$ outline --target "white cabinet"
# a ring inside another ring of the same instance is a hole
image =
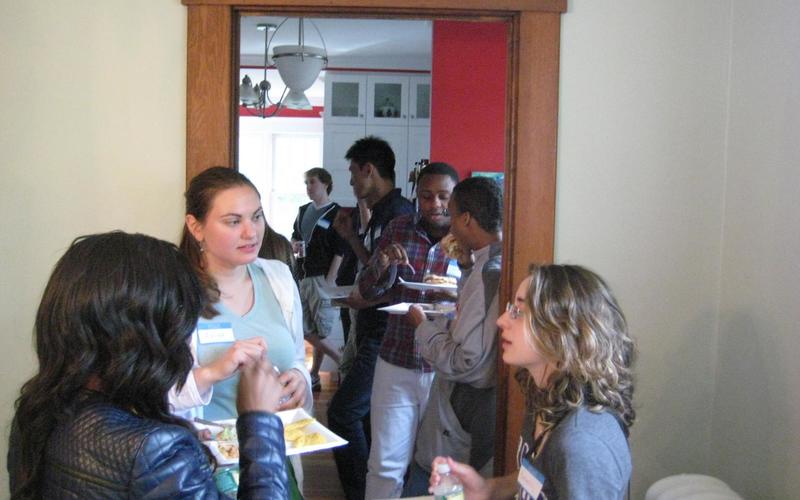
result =
[[[390,125],[430,126],[431,78],[427,75],[408,76],[378,75],[369,75],[367,81],[367,124]]]
[[[430,126],[431,80],[430,75],[396,75],[360,73],[342,73],[327,71],[325,78],[325,123],[348,124],[356,124],[363,123],[366,117],[366,123],[375,125],[422,126]]]
[[[333,184],[333,188],[330,198],[343,206],[355,206],[355,199],[350,184],[349,163],[345,158],[346,152],[355,141],[362,138],[366,135],[365,124],[357,125],[351,125],[329,124],[325,122],[323,128],[323,167],[331,173]]]
[[[349,182],[349,162],[343,158],[345,153],[356,140],[368,135],[374,135],[385,140],[391,145],[396,157],[396,186],[402,189],[405,196],[410,196],[409,172],[417,161],[430,156],[430,75],[396,75],[381,73],[342,73],[327,71],[325,78],[325,104],[323,132],[323,155],[324,167],[332,173],[334,186],[331,198],[343,205],[353,205],[355,201]]]
[[[410,187],[407,182],[409,169],[408,164],[408,127],[401,127],[390,125],[373,125],[368,127],[368,135],[373,135],[382,138],[388,142],[395,154],[395,186],[402,189],[405,196],[409,196]]]

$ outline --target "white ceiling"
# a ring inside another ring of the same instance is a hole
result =
[[[432,21],[426,20],[353,19],[337,18],[305,18],[315,23],[324,40],[330,60],[329,65],[333,66],[337,59],[350,61],[355,58],[371,58],[389,56],[396,58],[401,57],[412,59],[431,59]],[[256,25],[265,23],[280,24],[286,17],[243,16],[240,35],[242,64],[252,64],[259,59],[263,61],[264,43],[264,32],[256,30]],[[298,28],[297,18],[290,18],[277,31],[270,46],[286,44],[297,44]],[[320,39],[310,22],[305,22],[305,41],[307,45],[321,46]]]

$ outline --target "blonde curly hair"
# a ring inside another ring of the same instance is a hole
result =
[[[570,411],[582,406],[594,412],[610,411],[617,415],[626,428],[632,427],[636,413],[632,405],[633,386],[632,365],[635,355],[634,341],[630,337],[624,315],[606,283],[598,275],[583,267],[572,265],[530,265],[530,284],[525,297],[527,308],[525,318],[531,335],[527,339],[535,349],[557,367],[542,387],[537,387],[527,370],[520,370],[517,375],[526,393],[528,410],[539,416],[546,429],[552,428]]]

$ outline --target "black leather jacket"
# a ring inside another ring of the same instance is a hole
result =
[[[125,498],[189,498],[206,499],[225,498],[216,488],[212,475],[212,467],[202,445],[191,431],[183,427],[142,418],[92,396],[76,412],[75,417],[56,427],[46,446],[42,498],[96,499]],[[239,498],[288,499],[283,428],[280,418],[270,414],[257,412],[241,415],[236,423],[240,444],[240,475]],[[12,492],[17,481],[17,434],[12,430],[8,458],[9,477]]]

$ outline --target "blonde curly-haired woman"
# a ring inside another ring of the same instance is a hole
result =
[[[501,330],[500,342],[504,363],[522,368],[517,376],[526,395],[526,414],[517,454],[519,472],[503,477],[486,480],[470,467],[445,457],[434,459],[433,471],[439,462],[446,462],[463,483],[466,500],[512,498],[516,495],[521,499],[624,499],[632,468],[627,434],[636,417],[632,402],[633,388],[631,366],[634,356],[634,343],[629,334],[625,317],[606,283],[596,274],[580,266],[568,265],[534,265],[497,323]],[[435,471],[431,477],[431,486],[438,484],[440,477]]]

